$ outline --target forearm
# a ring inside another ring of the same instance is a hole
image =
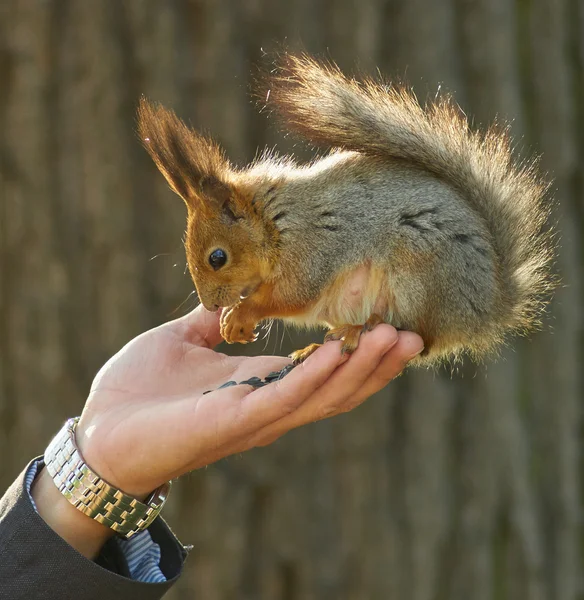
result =
[[[62,538],[71,546],[87,558],[93,559],[97,556],[107,539],[113,535],[112,530],[87,516],[75,508],[61,493],[55,485],[46,469],[44,467],[36,478],[31,490],[32,497],[35,503],[38,512],[45,522]]]
[[[157,519],[143,534],[138,534],[126,542],[119,542],[114,538],[104,539],[102,530],[89,531],[85,521],[79,521],[74,513],[65,515],[66,504],[54,511],[47,505],[53,500],[56,504],[59,499],[43,488],[46,483],[54,484],[42,474],[42,461],[37,459],[23,471],[0,499],[0,595],[3,600],[25,600],[38,597],[41,589],[43,597],[73,600],[82,597],[87,600],[112,600],[120,598],[127,600],[159,600],[173,584],[180,574],[186,557],[186,551],[161,519]],[[38,468],[38,479],[35,494],[40,506],[46,508],[44,517],[55,520],[50,524],[41,516],[31,499],[32,483]],[[92,560],[86,556],[97,553],[95,548],[99,548],[99,553]],[[92,520],[80,513],[79,518],[87,519],[92,527]],[[147,535],[151,543],[144,543]]]

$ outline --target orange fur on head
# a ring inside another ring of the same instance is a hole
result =
[[[188,211],[186,250],[188,265],[201,301],[208,310],[235,305],[241,297],[251,294],[269,275],[275,261],[274,252],[276,230],[270,222],[264,223],[253,202],[254,191],[245,189],[236,179],[235,173],[218,145],[187,127],[172,111],[150,103],[142,97],[138,112],[138,132],[145,147],[172,189],[184,200]],[[209,262],[210,255],[216,250],[223,250],[227,262],[216,271]],[[265,252],[258,252],[257,248],[266,248]]]
[[[273,235],[268,228],[261,227],[245,213],[239,211],[239,206],[250,200],[233,188],[230,195],[236,199],[221,210],[209,212],[208,206],[204,216],[197,209],[189,211],[186,241],[186,249],[187,261],[201,301],[207,309],[213,310],[219,307],[231,306],[253,293],[269,276],[275,260],[269,253],[257,252],[258,248],[272,249],[274,245],[265,242]],[[208,262],[211,253],[217,249],[223,250],[227,256],[227,263],[217,271]]]

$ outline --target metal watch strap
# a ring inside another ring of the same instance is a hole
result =
[[[92,471],[84,461],[76,445],[75,432],[79,417],[69,419],[45,450],[44,460],[45,465],[56,486],[69,502],[86,515],[107,526],[123,537],[129,538],[148,527],[159,514],[167,498],[170,488],[170,482],[166,483],[153,492],[144,502],[138,500],[113,487]]]

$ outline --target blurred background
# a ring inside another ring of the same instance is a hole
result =
[[[264,52],[284,44],[330,57],[346,69],[399,77],[412,83],[421,99],[432,98],[439,87],[450,90],[477,126],[497,117],[512,121],[512,131],[525,156],[542,153],[542,170],[553,178],[562,248],[558,266],[564,280],[541,334],[514,343],[498,362],[437,372],[409,372],[355,412],[293,432],[273,446],[234,457],[183,478],[174,489],[165,515],[184,543],[193,545],[185,574],[168,598],[311,600],[575,600],[584,598],[582,498],[582,262],[584,131],[584,0],[1,0],[0,5],[0,490],[7,486],[32,456],[39,454],[66,418],[80,413],[93,376],[104,361],[137,333],[189,311],[195,303],[181,245],[186,211],[146,155],[135,135],[135,107],[141,93],[174,109],[184,118],[218,138],[234,161],[245,164],[265,144],[309,158],[309,150],[280,135],[249,100],[249,85]],[[284,354],[308,341],[308,337],[280,329],[246,351]]]

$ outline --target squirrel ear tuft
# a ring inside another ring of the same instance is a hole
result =
[[[152,104],[142,96],[138,110],[138,133],[145,148],[174,191],[183,198],[189,209],[208,204],[208,202],[224,204],[226,194],[229,195],[229,185],[223,181],[229,170],[229,164],[217,144],[191,129],[171,111],[160,105]]]

